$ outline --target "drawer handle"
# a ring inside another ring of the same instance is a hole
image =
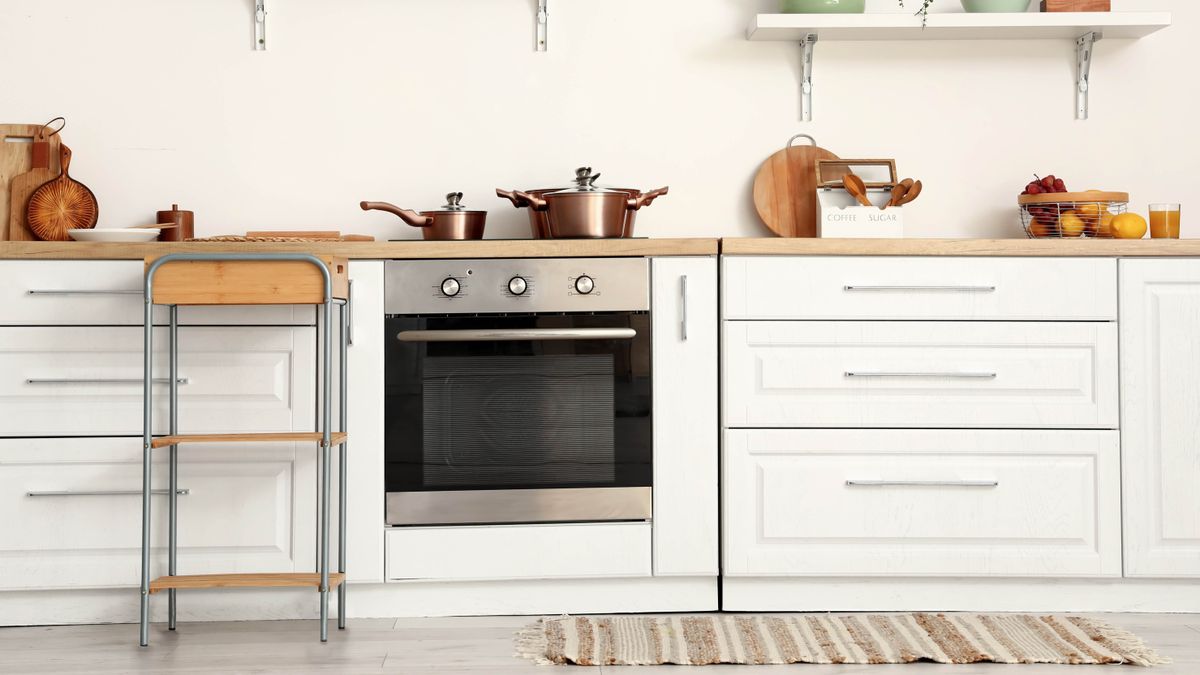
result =
[[[928,379],[941,378],[964,379],[996,379],[997,373],[993,372],[856,372],[848,371],[843,374],[847,378],[923,378]]]
[[[140,378],[120,378],[104,379],[82,378],[31,378],[26,380],[26,384],[33,385],[56,385],[79,384],[91,385],[108,384],[144,384],[144,380]],[[170,384],[169,378],[153,378],[153,384]],[[191,381],[185,377],[180,377],[175,381],[180,385],[187,385]]]
[[[978,488],[994,488],[999,486],[998,481],[911,481],[897,480],[893,481],[885,480],[846,480],[845,485],[851,487],[955,487]]]
[[[877,286],[845,285],[843,291],[850,292],[933,292],[956,293],[993,293],[998,289],[994,286],[923,286],[901,285]]]
[[[113,490],[111,491],[31,491],[26,493],[28,497],[67,497],[90,496],[131,496],[144,494],[141,490]],[[169,489],[156,489],[151,491],[153,495],[169,495]],[[179,495],[190,495],[190,489],[177,489],[176,493]]]
[[[109,290],[95,289],[91,290],[83,289],[58,289],[54,290],[28,290],[27,295],[45,295],[52,296],[75,295],[141,295],[145,292],[139,289],[129,290],[123,290],[117,289]]]

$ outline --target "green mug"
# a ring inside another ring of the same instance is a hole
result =
[[[866,0],[780,0],[782,13],[864,13]]]

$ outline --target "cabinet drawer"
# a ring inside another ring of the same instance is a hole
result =
[[[916,427],[961,428],[1118,428],[1116,324],[1108,323],[873,322],[731,322],[724,322],[724,414],[726,427]]]
[[[142,435],[142,328],[106,327],[7,328],[0,330],[0,436]],[[311,328],[263,327],[191,327],[180,330],[180,384],[179,388],[181,433],[312,430],[315,378],[315,331]],[[167,432],[166,330],[156,330],[156,376],[162,382],[156,386],[155,433]]]
[[[389,580],[452,580],[533,578],[651,576],[651,525],[647,523],[591,523],[587,524],[393,528],[386,532],[387,576]]]
[[[5,514],[4,536],[0,538],[0,589],[136,586],[140,579],[142,456],[140,439],[78,438],[0,440],[0,512]],[[309,570],[313,562],[313,487],[315,480],[312,447],[277,444],[247,444],[238,446],[191,445],[180,448],[179,488],[188,492],[179,497],[179,573],[251,572]],[[154,472],[152,577],[167,573],[167,450],[156,451]],[[296,532],[294,522],[308,529]]]
[[[1121,572],[1119,433],[1111,431],[1070,431],[734,430],[726,432],[724,459],[725,573],[732,576],[922,576],[1119,576]]]
[[[144,268],[142,260],[127,261],[0,261],[0,325],[143,325],[144,319],[143,280]],[[265,306],[261,307],[181,307],[179,315],[181,324],[238,325],[243,324],[276,325],[311,324],[315,322],[315,309],[305,306]],[[167,308],[156,308],[155,322],[165,324],[168,320]]]
[[[875,320],[899,319],[958,320],[1115,320],[1117,312],[1117,271],[1115,259],[1020,258],[754,257],[723,257],[723,317],[727,319],[852,319]]]

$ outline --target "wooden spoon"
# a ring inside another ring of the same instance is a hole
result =
[[[843,176],[843,184],[846,191],[858,201],[858,203],[864,206],[874,206],[867,196],[865,184],[863,180],[855,174],[850,173]]]
[[[907,192],[909,189],[902,184],[897,184],[892,189],[889,201],[880,210],[885,210],[890,207],[895,206],[898,202]]]
[[[172,229],[178,227],[178,225],[174,223],[160,223],[156,224],[149,224],[133,226],[125,229]]]
[[[902,206],[912,202],[921,194],[923,187],[921,181],[917,180],[907,192],[904,196],[895,206]]]

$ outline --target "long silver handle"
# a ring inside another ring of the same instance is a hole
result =
[[[354,343],[353,332],[354,325],[353,316],[354,294],[353,287],[354,289],[353,278],[348,281],[347,301],[344,309],[347,313],[346,320],[347,325],[346,336],[346,340],[347,346],[353,346]]]
[[[680,278],[681,300],[681,340],[688,341],[688,277],[682,274]]]
[[[27,291],[27,295],[48,295],[52,296],[71,295],[141,295],[145,292],[140,289],[123,290],[117,289],[112,290],[94,289],[56,289],[52,290],[32,289]]]
[[[134,496],[143,494],[141,490],[120,490],[102,491],[98,490],[80,491],[30,491],[26,493],[28,497],[66,497],[89,496]],[[156,489],[151,491],[153,495],[168,495],[170,490],[164,489]],[[190,489],[179,489],[175,492],[179,495],[190,495]]]
[[[482,342],[503,341],[586,340],[609,339],[632,339],[637,335],[636,330],[631,328],[594,328],[562,329],[550,328],[544,329],[533,328],[529,329],[494,329],[430,330],[416,330],[402,331],[397,334],[397,339],[403,342]]]
[[[26,378],[26,384],[35,385],[98,384],[126,384],[131,385],[136,384],[141,385],[145,381],[140,378],[110,378],[106,379],[100,378]],[[153,378],[153,384],[170,384],[170,378]],[[190,380],[185,377],[177,378],[177,384],[184,385],[189,384]]]
[[[843,374],[847,378],[916,378],[933,379],[938,378],[961,379],[996,379],[997,373],[993,372],[870,372],[848,371]]]
[[[970,480],[954,481],[939,481],[933,480],[929,481],[907,480],[846,480],[845,485],[851,487],[956,487],[979,488],[992,488],[1000,486],[998,481],[974,481]]]
[[[913,285],[845,285],[843,291],[850,292],[934,292],[957,293],[992,293],[998,289],[994,286],[972,286],[968,285],[960,286],[934,285],[925,286]]]

